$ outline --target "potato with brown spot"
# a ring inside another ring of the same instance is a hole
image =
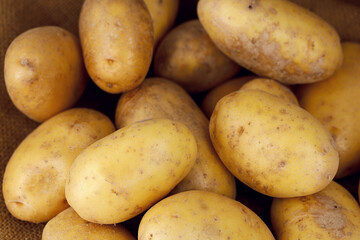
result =
[[[286,0],[240,0],[236,1],[230,0],[200,0],[197,9],[199,19],[209,36],[220,50],[240,65],[260,76],[267,77],[288,84],[301,84],[321,81],[331,76],[342,65],[342,51],[338,34],[329,24],[311,12]]]
[[[28,117],[37,122],[42,122],[59,113],[73,106],[80,97],[85,89],[87,81],[87,75],[85,69],[79,40],[71,33],[59,27],[50,26],[31,29],[21,34],[14,39],[7,50],[4,63],[4,77],[7,91],[12,101],[17,108]]]
[[[355,240],[360,239],[360,209],[358,203],[350,193],[343,187],[335,182],[331,182],[325,189],[312,195],[301,197],[286,199],[274,199],[271,208],[271,218],[273,229],[278,240],[307,239],[323,239],[336,240],[340,239]]]
[[[65,184],[67,175],[74,160],[87,146],[113,132],[115,128],[111,120],[101,113],[94,110],[82,108],[76,108],[61,113],[53,117],[46,121],[28,135],[15,150],[6,167],[3,180],[3,194],[6,206],[10,213],[15,217],[21,220],[33,222],[46,222],[68,207],[69,206],[65,198]]]

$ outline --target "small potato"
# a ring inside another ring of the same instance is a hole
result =
[[[321,81],[331,76],[342,65],[342,51],[338,34],[329,24],[311,12],[286,0],[212,0],[200,0],[197,9],[200,22],[215,44],[222,52],[239,64],[258,75],[274,79],[286,84],[301,84]]]
[[[217,104],[210,121],[210,136],[215,149],[226,167],[241,181],[255,190],[266,195],[280,198],[302,196],[312,194],[325,188],[334,177],[338,168],[339,158],[331,136],[324,126],[309,113],[296,105],[284,101],[277,97],[265,92],[257,90],[240,90],[224,97]]]
[[[360,44],[356,43],[346,42],[342,44],[344,55],[344,64],[333,76],[321,82],[307,85],[299,86],[298,91],[300,105],[318,119],[328,130],[332,135],[340,158],[339,168],[336,177],[341,178],[353,174],[360,170],[360,102],[359,98],[360,94]]]
[[[117,128],[119,128],[130,125],[136,122],[148,119],[162,118],[166,118],[181,122],[187,126],[193,133],[197,143],[198,151],[196,162],[188,175],[173,189],[172,193],[175,193],[190,190],[203,190],[210,191],[233,198],[235,198],[236,192],[235,180],[231,173],[226,169],[217,155],[212,145],[209,134],[209,122],[196,104],[186,91],[176,84],[168,80],[159,78],[147,78],[141,86],[122,95],[117,106],[115,120]]]
[[[244,84],[240,89],[243,90],[260,90],[269,93],[282,99],[283,100],[296,105],[299,105],[298,101],[296,97],[290,89],[274,80],[261,78],[256,78]]]
[[[144,79],[151,64],[154,43],[153,28],[151,16],[143,0],[86,0],[83,5],[80,15],[79,24],[79,32],[86,68],[90,76],[97,86],[109,93],[118,93],[132,89],[139,85]]]
[[[354,197],[344,188],[335,182],[331,182],[325,189],[315,194],[307,196],[288,199],[274,199],[271,208],[271,218],[273,229],[278,240],[313,239],[340,240],[338,239],[355,240],[360,239],[360,209],[358,204]]]
[[[232,79],[221,84],[217,86],[207,93],[202,102],[202,109],[205,114],[209,119],[215,107],[217,102],[223,97],[230,93],[231,93],[240,89],[244,84],[252,79],[256,78],[256,76],[244,76],[238,78]]]
[[[42,122],[74,105],[84,91],[87,81],[87,77],[83,61],[79,40],[71,33],[61,28],[53,26],[33,28],[21,34],[14,39],[7,50],[4,62],[4,77],[7,91],[12,101],[17,108],[28,117],[37,122]]]
[[[101,225],[87,222],[87,221],[79,217],[75,211],[71,208],[68,208],[49,221],[45,226],[42,236],[42,240],[78,240],[82,239],[87,240],[135,240],[134,236],[132,236],[130,232],[121,225]]]
[[[149,11],[153,21],[154,37],[155,41],[155,45],[158,45],[157,44],[173,25],[175,21],[179,8],[179,0],[144,0],[145,3]]]
[[[191,240],[195,239],[200,240],[227,240],[231,239],[262,240],[275,240],[271,232],[262,220],[253,212],[241,203],[223,196],[214,193],[203,191],[194,190],[176,194],[166,198],[149,209],[140,222],[138,240],[159,240],[176,239]]]
[[[125,221],[139,214],[167,195],[190,171],[196,159],[197,149],[196,143],[193,135],[187,127],[181,123],[165,119],[158,119],[139,122],[118,130],[112,134],[96,142],[87,148],[77,157],[72,166],[66,184],[66,198],[73,209],[84,219],[93,223],[112,224]]]
[[[79,153],[89,145],[101,138],[113,132],[115,129],[111,121],[103,114],[94,110],[82,108],[77,108],[68,110],[57,115],[46,121],[37,128],[26,137],[17,148],[11,157],[6,167],[3,180],[3,194],[6,206],[12,215],[21,220],[33,222],[44,222],[49,220],[68,207],[65,197],[65,184],[68,173],[73,162]]]
[[[184,23],[174,29],[167,34],[162,41],[156,51],[154,59],[154,69],[155,75],[169,79],[174,81],[190,92],[200,92],[208,90],[220,83],[234,76],[240,70],[240,66],[235,63],[220,51],[211,40],[198,20],[193,20]]]

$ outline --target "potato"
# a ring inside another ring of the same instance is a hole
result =
[[[144,0],[145,3],[149,11],[152,18],[154,34],[155,44],[156,46],[159,41],[170,29],[173,25],[175,21],[179,8],[179,0]]]
[[[139,85],[144,79],[149,69],[152,57],[154,41],[152,20],[149,12],[145,4],[142,0],[86,0],[83,5],[80,15],[79,24],[79,32],[86,68],[90,76],[97,86],[109,93],[118,93],[132,89]]]
[[[334,177],[338,168],[339,158],[331,136],[324,126],[309,113],[294,104],[288,103],[275,96],[259,90],[240,90],[224,97],[218,102],[210,120],[210,136],[215,149],[226,167],[241,181],[255,190],[266,195],[276,197],[294,197],[308,195],[319,191],[326,187]]]
[[[164,197],[186,176],[191,169],[196,159],[197,149],[196,143],[193,135],[187,127],[181,123],[165,119],[158,119],[139,122],[123,128],[89,146],[77,157],[72,166],[66,183],[65,194],[70,206],[84,219],[91,222],[103,224],[111,224],[125,221],[139,214]]]
[[[156,51],[154,59],[154,69],[155,75],[173,80],[190,92],[199,92],[206,91],[218,84],[234,76],[240,70],[240,66],[235,63],[220,51],[211,40],[198,20],[193,20],[184,23],[170,31],[163,39]]]
[[[332,75],[341,65],[343,58],[338,34],[329,24],[309,11],[285,0],[240,0],[236,1],[230,0],[200,0],[197,8],[199,19],[208,34],[218,48],[237,63],[260,76],[267,77],[288,84],[295,84],[317,82],[325,79]]]
[[[358,203],[348,191],[340,185],[332,181],[325,189],[313,195],[288,199],[274,199],[271,208],[271,216],[273,228],[278,240],[309,239],[322,239],[335,240],[340,239],[355,240],[360,239],[360,209]]]
[[[342,44],[344,53],[344,64],[334,75],[324,81],[299,87],[298,92],[300,105],[322,122],[322,123],[333,136],[340,160],[339,167],[336,177],[339,178],[350,175],[360,170],[360,103],[359,99],[360,91],[360,44],[356,43],[347,42]]]
[[[17,218],[22,220],[34,222],[44,222],[49,220],[65,209],[69,206],[65,198],[65,186],[66,178],[72,163],[80,152],[92,143],[114,131],[114,126],[110,120],[103,114],[94,110],[82,108],[77,108],[68,110],[57,115],[46,121],[28,135],[19,145],[11,157],[6,167],[3,180],[3,194],[6,206],[12,215]]]
[[[299,105],[298,101],[296,97],[290,89],[274,80],[262,78],[258,78],[251,80],[243,85],[240,89],[243,90],[260,90],[269,93],[282,99],[283,100],[296,105]]]
[[[187,126],[193,133],[197,142],[198,152],[195,164],[189,174],[177,186],[172,192],[173,193],[190,190],[203,190],[210,191],[233,198],[235,198],[236,192],[235,180],[231,174],[224,166],[217,155],[211,143],[208,130],[209,126],[209,122],[191,97],[178,85],[165,79],[157,78],[149,78],[139,87],[122,95],[117,105],[116,112],[115,121],[117,129],[145,119],[160,118],[167,118],[181,122]]]
[[[53,26],[47,26],[31,29],[21,34],[14,39],[7,50],[4,62],[4,77],[7,91],[12,101],[17,108],[28,117],[37,122],[42,122],[74,105],[83,93],[87,82],[87,78],[82,56],[79,40],[71,33],[61,28]]]
[[[195,190],[175,194],[159,202],[147,211],[140,223],[138,238],[140,240],[157,239],[155,240],[177,239],[190,240],[194,239],[201,240],[208,240],[217,239],[226,240],[228,239],[275,240],[271,232],[262,220],[253,212],[239,202],[217,194],[204,191]]]
[[[101,225],[87,222],[87,221],[80,218],[72,208],[68,208],[49,221],[45,226],[44,230],[43,228],[42,240],[70,240],[77,239],[96,240],[100,239],[105,240],[135,240],[135,239],[128,230],[121,225]]]
[[[201,106],[203,111],[208,118],[210,118],[213,111],[217,102],[223,97],[230,93],[238,90],[248,81],[256,77],[257,76],[251,75],[247,76],[244,76],[229,80],[215,87],[208,92],[204,98]]]

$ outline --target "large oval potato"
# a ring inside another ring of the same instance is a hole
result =
[[[280,81],[287,84],[309,83],[323,80],[329,77],[342,65],[342,53],[339,36],[331,26],[319,17],[309,11],[286,0],[240,0],[236,1],[230,0],[200,0],[197,8],[199,19],[210,37],[221,51],[242,66],[259,75]]]
[[[42,236],[42,240],[72,240],[76,239],[97,240],[135,240],[135,239],[128,230],[121,225],[111,226],[113,225],[103,225],[91,223],[81,218],[72,208],[68,208],[49,221],[44,227]]]
[[[340,160],[339,167],[336,177],[339,178],[350,175],[360,170],[360,103],[359,99],[360,93],[360,44],[347,42],[342,44],[344,53],[344,64],[333,76],[321,82],[307,85],[300,86],[298,90],[299,99],[301,106],[322,122],[323,124],[333,136]]]
[[[65,194],[70,206],[84,219],[91,222],[103,224],[112,224],[127,220],[139,214],[164,197],[186,176],[191,169],[196,159],[197,149],[196,143],[193,135],[187,127],[181,123],[165,119],[157,119],[139,122],[123,128],[96,142],[87,148],[77,157],[72,166],[66,183]]]
[[[201,240],[225,240],[234,239],[269,240],[275,240],[271,232],[263,221],[253,212],[241,203],[223,196],[210,192],[194,190],[176,194],[164,199],[149,209],[140,222],[139,231],[139,240],[147,240],[151,239],[158,240],[177,239],[190,240],[194,239]]]
[[[231,60],[218,49],[211,40],[198,20],[193,20],[184,23],[171,30],[163,39],[156,51],[154,59],[154,71],[157,76],[163,77],[174,81],[190,92],[200,92],[208,90],[220,83],[234,76],[240,70],[240,66]]]
[[[240,90],[224,97],[217,104],[210,120],[210,134],[213,145],[226,167],[241,181],[255,190],[267,195],[275,197],[292,197],[308,195],[319,191],[326,187],[334,177],[338,168],[339,158],[330,134],[321,123],[310,114],[298,106],[265,92],[257,90]]]
[[[147,78],[141,86],[122,95],[119,101],[116,110],[115,122],[118,129],[146,119],[167,118],[184,123],[190,129],[194,135],[197,143],[198,149],[197,159],[195,164],[190,172],[177,186],[173,191],[173,193],[190,190],[203,190],[210,191],[233,198],[235,198],[236,192],[235,180],[231,174],[224,166],[217,155],[212,145],[209,135],[209,122],[196,104],[186,91],[176,84],[168,80],[159,78]]]
[[[53,26],[47,26],[31,29],[21,34],[14,39],[7,50],[4,62],[4,77],[7,90],[12,101],[17,108],[28,117],[35,121],[42,122],[49,118],[74,105],[84,91],[87,81],[87,77],[82,57],[81,49],[79,41],[73,34],[61,28]]]
[[[6,206],[12,215],[17,218],[22,220],[34,222],[44,222],[49,220],[65,209],[69,206],[65,198],[65,184],[68,173],[73,162],[79,153],[95,141],[109,134],[115,130],[114,126],[108,117],[99,112],[89,109],[75,108],[61,113],[46,121],[28,135],[19,145],[11,157],[6,167],[3,180],[3,194]]]
[[[343,187],[335,182],[331,182],[325,189],[315,194],[307,196],[287,199],[274,199],[271,208],[271,220],[274,231],[278,240],[309,239],[319,239],[336,240],[340,239],[355,240],[360,239],[360,209],[358,204],[354,197]]]
[[[86,68],[93,81],[103,90],[110,93],[117,93],[129,90],[139,85],[144,79],[147,73],[151,63],[154,43],[152,19],[144,1],[140,0],[86,0],[83,5],[80,15],[79,24],[79,32]]]

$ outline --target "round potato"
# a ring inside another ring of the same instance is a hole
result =
[[[210,121],[210,134],[212,142],[220,158],[228,169],[241,181],[255,190],[269,196],[278,197],[292,197],[308,195],[324,189],[331,181],[337,172],[339,160],[331,135],[320,122],[309,113],[296,105],[287,102],[277,97],[265,92],[257,90],[240,90],[224,97],[217,104]]]
[[[263,221],[253,212],[241,203],[223,196],[214,193],[203,191],[194,190],[176,194],[164,199],[149,209],[140,222],[138,237],[139,240],[145,240],[154,239],[158,240],[177,239],[190,240],[194,239],[201,240],[223,240],[234,239],[269,240],[275,240],[271,232]]]
[[[28,117],[37,122],[42,122],[74,105],[82,94],[86,86],[87,81],[87,77],[83,61],[79,40],[71,33],[61,28],[53,26],[48,26],[31,29],[21,34],[14,39],[7,50],[4,62],[4,77],[7,91],[12,101],[17,108]]]
[[[86,68],[90,76],[97,86],[103,90],[110,93],[118,93],[132,89],[139,85],[144,79],[149,69],[152,57],[154,41],[152,19],[144,1],[140,0],[86,0],[83,5],[80,15],[79,24],[79,32]]]
[[[336,177],[339,178],[353,174],[360,170],[360,103],[359,99],[360,91],[360,44],[356,43],[347,42],[342,44],[344,55],[344,64],[333,76],[321,82],[307,85],[300,86],[298,90],[300,105],[308,111],[319,120],[328,130],[331,133],[338,151],[340,160],[339,167]]]
[[[181,123],[165,119],[156,119],[136,123],[118,130],[112,134],[96,142],[84,150],[76,159],[71,168],[66,184],[66,198],[73,209],[84,219],[91,222],[103,224],[112,224],[127,220],[139,214],[164,197],[186,176],[191,169],[196,159],[197,149],[196,143],[193,135],[187,127]]]
[[[17,218],[22,220],[34,222],[44,222],[49,220],[65,209],[69,206],[65,198],[65,184],[68,173],[73,162],[79,153],[95,141],[111,133],[115,130],[114,126],[110,119],[101,113],[94,110],[82,108],[74,108],[61,113],[47,120],[27,136],[16,149],[9,161],[6,167],[3,180],[3,194],[6,206],[12,215]]]
[[[218,48],[237,63],[260,76],[267,77],[288,84],[295,84],[317,82],[325,79],[332,75],[341,65],[343,56],[338,34],[329,24],[311,12],[295,4],[285,0],[240,0],[236,1],[230,0],[200,0],[197,8],[199,19],[208,34]]]
[[[355,240],[360,239],[360,209],[358,204],[354,197],[344,188],[335,182],[331,182],[325,189],[315,194],[307,196],[288,199],[274,199],[271,208],[271,218],[274,231],[278,240],[309,239],[313,237],[320,239],[336,240],[340,239]]]
[[[234,76],[240,70],[240,66],[235,63],[225,55],[216,47],[207,34],[198,20],[193,20],[184,23],[174,29],[167,34],[162,41],[156,51],[154,59],[154,73],[158,76],[173,80],[190,92],[200,92],[208,90],[220,83]]]
[[[49,221],[44,227],[42,236],[42,240],[72,240],[76,239],[97,240],[99,239],[104,240],[135,240],[135,239],[128,230],[121,225],[102,225],[98,224],[90,223],[80,217],[72,208],[68,208]]]
[[[236,187],[234,178],[230,172],[226,169],[217,155],[212,145],[209,135],[209,122],[196,104],[186,91],[176,84],[168,80],[159,78],[150,78],[145,80],[141,86],[122,95],[117,106],[115,120],[117,128],[119,128],[130,125],[136,122],[148,119],[162,118],[166,118],[181,122],[187,126],[192,132],[197,142],[198,152],[196,161],[190,173],[173,189],[172,193],[175,193],[190,190],[204,190],[213,192],[233,198],[235,198],[236,192]]]

